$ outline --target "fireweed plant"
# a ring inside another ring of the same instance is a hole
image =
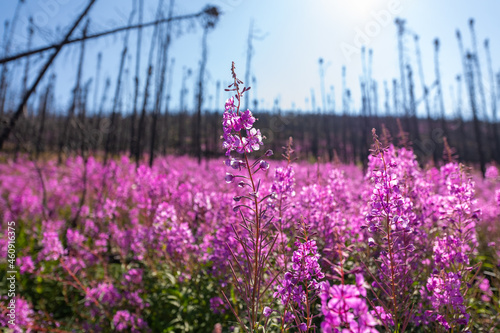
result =
[[[427,281],[426,288],[422,290],[422,295],[428,299],[432,305],[432,309],[428,311],[428,316],[441,324],[443,328],[454,331],[459,327],[468,327],[470,316],[466,307],[465,298],[480,267],[480,263],[473,265],[470,259],[476,255],[477,241],[476,228],[481,212],[475,208],[476,200],[474,200],[474,183],[464,171],[462,166],[457,163],[450,163],[442,167],[442,181],[446,189],[445,195],[438,197],[438,210],[439,218],[438,223],[442,225],[443,233],[434,240],[433,253],[432,255],[435,267]]]
[[[229,263],[233,279],[233,286],[246,305],[245,317],[238,314],[237,310],[229,300],[226,293],[222,292],[227,303],[236,317],[242,329],[247,332],[255,332],[267,326],[267,313],[264,309],[265,294],[272,286],[278,274],[274,272],[274,277],[269,278],[270,271],[268,261],[278,236],[271,236],[272,217],[268,215],[267,200],[271,195],[263,196],[260,186],[262,181],[255,178],[258,171],[266,172],[269,168],[269,163],[262,158],[272,156],[272,151],[268,149],[262,157],[250,163],[249,154],[260,149],[263,144],[260,130],[253,127],[255,120],[250,110],[240,111],[241,99],[243,94],[251,88],[245,86],[241,91],[239,86],[244,83],[236,77],[234,61],[231,67],[233,82],[225,91],[232,91],[236,94],[226,101],[223,117],[223,147],[226,151],[227,159],[224,164],[235,170],[245,171],[246,175],[235,175],[231,173],[226,173],[225,179],[227,183],[232,183],[235,179],[239,179],[238,186],[250,190],[244,195],[237,195],[232,199],[237,203],[233,210],[241,215],[241,221],[239,226],[232,225],[234,236],[241,248],[244,255],[240,256],[228,245],[233,261]],[[243,159],[231,157],[231,152],[236,152]]]
[[[318,262],[320,258],[315,240],[310,239],[307,225],[302,222],[301,231],[302,236],[297,236],[295,244],[296,249],[293,253],[290,268],[280,280],[276,290],[273,296],[280,299],[283,307],[280,318],[280,331],[284,332],[291,327],[295,327],[302,332],[314,331],[315,327],[312,320],[319,315],[315,313],[314,304],[320,293],[323,288],[323,284],[320,280],[324,279],[325,275],[322,270]],[[266,311],[270,312],[271,310],[268,306]]]
[[[373,250],[377,251],[377,257],[374,262],[377,268],[377,272],[371,275],[374,281],[373,285],[380,293],[375,292],[376,301],[372,304],[379,304],[375,309],[376,315],[387,328],[391,325],[393,332],[400,332],[405,330],[411,320],[413,307],[411,300],[414,279],[413,275],[415,266],[413,264],[415,247],[414,240],[416,233],[416,215],[412,212],[413,204],[409,198],[405,196],[400,179],[396,170],[397,162],[388,158],[391,154],[387,154],[389,147],[384,147],[373,129],[372,133],[374,142],[372,150],[373,158],[370,162],[369,171],[374,187],[369,202],[370,206],[366,218],[366,228],[369,234],[374,236],[368,238],[368,246]]]
[[[272,195],[268,202],[268,206],[274,213],[276,220],[277,218],[276,228],[279,232],[279,236],[278,241],[280,254],[277,258],[279,267],[288,267],[288,262],[290,256],[288,252],[292,249],[288,246],[290,237],[293,237],[294,230],[293,226],[293,215],[288,208],[292,203],[291,199],[296,195],[294,187],[295,183],[295,174],[292,162],[293,161],[292,154],[294,153],[293,146],[293,140],[290,136],[287,146],[283,147],[285,151],[282,155],[286,161],[286,165],[276,168],[273,182],[270,190]]]

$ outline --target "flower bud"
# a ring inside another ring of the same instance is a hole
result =
[[[261,160],[259,164],[259,168],[263,171],[265,171],[269,169],[269,163],[264,160]]]
[[[269,317],[272,312],[272,309],[271,308],[266,306],[263,311],[263,313],[265,317]]]
[[[231,174],[230,173],[226,173],[225,180],[228,183],[232,183],[235,177]]]

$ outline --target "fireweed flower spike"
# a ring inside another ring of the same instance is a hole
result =
[[[238,106],[235,106],[233,97],[232,97],[226,101],[225,110],[223,114],[223,148],[226,149],[226,156],[230,157],[230,152],[235,151],[240,154],[247,153],[258,150],[263,143],[262,141],[263,137],[259,129],[253,128],[253,125],[256,120],[249,109],[241,113],[239,112],[240,103],[240,99],[243,92],[249,89],[244,88],[244,91],[240,93],[237,89],[237,96]],[[245,130],[246,136],[242,136],[242,130]],[[238,83],[235,80],[234,86],[237,87]]]
[[[250,110],[240,112],[240,104],[242,95],[251,88],[244,88],[240,91],[240,85],[244,83],[237,78],[233,61],[231,69],[234,82],[225,91],[231,91],[236,94],[226,101],[222,124],[223,128],[223,147],[226,151],[227,160],[225,164],[235,170],[244,171],[248,175],[235,175],[227,173],[224,180],[228,183],[232,183],[237,176],[244,179],[237,184],[242,190],[249,191],[242,195],[236,195],[232,199],[239,204],[232,209],[241,216],[241,223],[232,225],[234,237],[241,246],[240,252],[227,245],[233,260],[229,264],[233,278],[233,285],[246,306],[245,317],[238,315],[225,293],[222,291],[224,298],[235,315],[242,329],[246,332],[253,332],[267,326],[268,318],[272,312],[271,308],[263,306],[264,294],[275,280],[277,273],[273,277],[268,268],[268,259],[278,236],[271,236],[269,227],[271,219],[266,214],[267,206],[263,201],[270,197],[260,195],[260,180],[255,180],[255,174],[259,171],[266,172],[269,168],[269,163],[261,158],[250,164],[248,153],[259,150],[263,144],[260,130],[253,127],[256,119]],[[231,153],[242,154],[242,160],[231,157]],[[272,155],[272,151],[268,151],[263,155],[268,156]]]
[[[404,331],[412,316],[408,295],[412,293],[414,279],[412,275],[412,263],[415,258],[413,254],[414,246],[416,216],[413,212],[413,204],[409,198],[405,197],[397,171],[398,161],[390,156],[389,151],[393,147],[384,147],[373,129],[372,133],[374,142],[370,158],[369,173],[374,184],[370,200],[370,206],[366,219],[368,232],[372,237],[368,237],[368,246],[379,251],[380,255],[376,259],[378,269],[377,276],[373,276],[375,280],[374,285],[382,291],[379,297],[376,293],[377,300],[383,308],[387,309],[392,318],[396,331],[400,332]],[[379,313],[378,318],[383,320]]]
[[[441,237],[437,237],[434,242],[433,255],[435,266],[433,273],[427,280],[426,288],[421,291],[422,295],[430,301],[433,309],[427,312],[428,317],[439,322],[444,328],[453,330],[460,326],[464,327],[469,324],[470,316],[466,308],[465,297],[474,274],[479,269],[479,265],[473,267],[469,261],[474,255],[478,243],[476,235],[476,224],[481,213],[475,209],[474,190],[474,183],[463,171],[459,163],[453,162],[442,167],[443,180],[448,193],[444,193],[440,198],[438,214],[441,222],[445,228]]]
[[[312,321],[315,316],[312,314],[314,301],[317,299],[323,286],[323,282],[319,281],[325,277],[318,262],[320,258],[315,240],[310,239],[308,233],[308,227],[303,224],[301,227],[303,236],[303,242],[297,241],[295,245],[297,249],[293,252],[291,264],[291,269],[285,273],[283,279],[280,280],[276,291],[273,298],[280,298],[284,311],[282,316],[281,331],[289,329],[290,321],[294,320],[300,331],[306,331],[313,327]]]
[[[325,318],[321,326],[323,332],[328,333],[340,332],[339,328],[343,329],[342,332],[362,332],[373,333],[378,332],[375,328],[377,322],[374,317],[375,315],[370,312],[366,300],[366,291],[362,274],[356,274],[356,285],[348,285],[344,284],[331,286],[326,282],[320,295],[322,313]]]

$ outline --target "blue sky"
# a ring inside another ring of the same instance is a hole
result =
[[[245,77],[247,39],[250,23],[254,21],[255,35],[252,74],[257,79],[251,97],[260,99],[260,107],[271,109],[278,98],[281,109],[311,109],[311,89],[315,92],[316,107],[322,107],[318,60],[323,57],[325,64],[325,82],[327,94],[334,86],[335,106],[338,111],[341,106],[342,77],[341,70],[345,64],[347,71],[347,85],[352,91],[354,107],[360,107],[360,79],[362,68],[358,47],[361,42],[373,50],[373,77],[379,84],[379,106],[383,108],[384,99],[383,80],[387,81],[392,91],[392,78],[400,79],[397,42],[397,30],[393,20],[397,17],[405,18],[407,28],[419,35],[425,79],[428,86],[434,81],[434,39],[439,37],[441,44],[440,63],[447,114],[452,114],[451,86],[455,87],[455,76],[463,72],[454,30],[460,28],[466,49],[472,48],[468,20],[474,17],[485,88],[488,93],[489,81],[483,42],[485,38],[489,38],[494,71],[500,71],[500,39],[495,35],[500,28],[497,16],[500,11],[500,2],[492,0],[473,2],[465,0],[359,0],[343,1],[321,0],[300,1],[296,0],[213,0],[212,4],[219,6],[223,13],[216,27],[208,36],[207,95],[205,107],[215,108],[215,87],[218,80],[229,84],[231,61],[235,61],[240,79]],[[58,40],[87,2],[83,0],[27,0],[22,7],[10,54],[26,49],[27,19],[32,16],[37,26],[34,45],[41,46]],[[176,26],[170,56],[175,59],[171,84],[172,101],[171,108],[176,109],[179,104],[179,94],[184,68],[192,68],[193,74],[187,81],[189,92],[186,100],[189,106],[193,106],[193,94],[198,65],[201,55],[200,45],[202,30],[198,23],[185,23]],[[83,81],[95,76],[96,53],[103,52],[103,70],[99,87],[104,87],[104,78],[109,76],[112,83],[111,94],[114,90],[124,34],[88,42]],[[134,0],[98,0],[91,13],[90,32],[96,32],[126,24]],[[69,104],[70,92],[75,82],[79,45],[74,45],[64,49],[56,61],[58,103],[62,110]],[[136,32],[131,32],[130,39],[132,54],[125,63],[130,70],[128,81],[123,87],[124,111],[130,111],[133,91],[132,77],[134,73]],[[208,1],[190,0],[176,0],[174,14],[185,14],[200,11]],[[415,59],[413,39],[409,36],[405,43],[405,52],[414,71],[416,99],[422,95]],[[146,62],[152,28],[144,31],[143,43],[141,84],[145,82]],[[3,0],[1,6],[0,21],[10,20],[18,2],[14,0]],[[152,20],[157,6],[157,0],[145,0],[144,21]],[[38,66],[44,61],[38,56],[34,56],[31,78],[36,74]],[[14,85],[21,83],[22,76],[20,71],[15,77]],[[221,93],[219,110],[228,93]],[[423,105],[419,105],[418,114],[424,115]],[[93,86],[89,105],[93,105]],[[5,33],[2,23],[0,37]],[[165,12],[169,2],[165,0]]]

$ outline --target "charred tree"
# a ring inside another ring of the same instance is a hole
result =
[[[483,116],[485,121],[488,121],[488,116],[487,112],[486,101],[483,83],[482,74],[481,68],[479,60],[479,56],[476,39],[476,35],[474,27],[474,19],[469,19],[469,26],[471,34],[473,51],[473,63],[477,76],[478,88],[481,99],[481,107]]]
[[[38,160],[40,153],[44,151],[43,141],[43,137],[45,128],[45,124],[47,109],[51,92],[52,92],[55,80],[55,75],[52,75],[44,93],[43,98],[41,102],[41,106],[39,111],[40,123],[37,135],[37,139],[35,147],[35,158]]]
[[[73,137],[72,133],[73,133],[72,129],[74,121],[74,116],[80,96],[81,84],[81,80],[84,60],[85,50],[85,44],[84,39],[81,44],[79,61],[78,66],[75,86],[73,90],[73,95],[70,107],[66,118],[63,127],[63,131],[62,135],[59,140],[58,163],[61,164],[62,162],[62,157],[64,148],[70,146],[72,142]],[[87,23],[83,30],[83,36],[85,36],[87,32],[89,21]]]
[[[323,116],[318,118],[323,122],[323,130],[325,134],[326,140],[326,148],[328,156],[329,161],[333,161],[333,148],[331,140],[331,134],[332,130],[330,122],[330,115],[327,114],[327,107],[325,87],[325,69],[324,62],[323,58],[319,58],[318,62],[319,68],[320,83],[322,99],[322,108]]]
[[[489,41],[487,38],[484,42],[484,45],[487,57],[488,68],[490,83],[490,95],[491,103],[492,117],[490,125],[491,131],[494,137],[494,149],[491,150],[494,152],[494,159],[500,164],[500,135],[498,126],[497,109],[497,93],[495,87],[495,81],[489,45]]]
[[[138,130],[137,145],[135,151],[135,157],[136,165],[138,168],[140,158],[142,154],[142,138],[144,134],[145,126],[146,111],[148,103],[149,97],[149,92],[153,70],[153,57],[156,44],[159,27],[161,9],[163,4],[163,0],[160,0],[157,11],[157,18],[156,22],[158,22],[155,26],[152,36],[148,58],[147,74],[143,97],[143,101],[142,106],[140,120],[139,118]]]
[[[417,62],[419,70],[419,76],[423,94],[423,98],[426,114],[429,139],[433,138],[432,137],[432,121],[428,95],[429,95],[429,89],[426,84],[424,74],[421,55],[419,43],[419,36],[415,34],[414,38],[416,50],[416,54]],[[433,154],[434,163],[436,165],[437,161],[434,157],[437,155]]]
[[[116,153],[116,139],[117,135],[116,132],[117,128],[116,120],[118,108],[120,100],[121,88],[125,62],[128,50],[128,44],[129,34],[130,30],[126,30],[124,38],[124,45],[121,53],[121,57],[118,71],[117,80],[111,114],[110,125],[106,140],[105,148],[104,163],[106,164],[110,154],[112,155]],[[129,18],[129,25],[131,25],[133,18],[135,14],[135,11],[132,11]]]
[[[198,160],[198,164],[201,164],[202,151],[201,150],[201,113],[203,104],[204,84],[204,79],[206,67],[207,58],[208,54],[207,45],[207,38],[208,32],[214,28],[216,24],[218,19],[219,13],[217,9],[216,9],[211,12],[209,12],[201,18],[202,22],[203,29],[202,44],[202,53],[200,65],[198,81],[197,88],[197,94],[196,119],[194,143],[196,148],[196,155]]]
[[[163,133],[162,148],[163,146],[162,152],[163,156],[167,154],[168,144],[169,144],[170,126],[170,105],[172,94],[173,71],[175,63],[175,58],[172,58],[170,64],[168,78],[167,82],[166,99],[165,110],[163,114],[163,122],[162,129],[163,127],[162,135]]]
[[[136,60],[135,70],[134,85],[134,91],[133,110],[131,118],[130,133],[130,157],[134,156],[135,150],[137,146],[136,127],[137,116],[138,106],[139,88],[140,82],[139,76],[140,68],[140,59],[142,48],[142,26],[137,29],[137,37]],[[138,24],[141,25],[143,17],[143,0],[138,0],[139,4],[138,9],[139,13],[138,18]]]
[[[467,160],[466,140],[466,136],[464,123],[464,119],[462,110],[463,106],[462,89],[461,75],[457,75],[456,78],[457,84],[456,82],[457,88],[457,116],[459,124],[458,128],[461,140],[458,140],[460,144],[459,148],[460,150],[460,158]]]
[[[467,83],[469,94],[469,99],[472,112],[473,116],[473,123],[476,141],[477,150],[479,157],[480,169],[484,178],[486,170],[485,155],[483,149],[482,141],[481,128],[477,112],[476,100],[474,82],[474,62],[472,53],[467,53],[466,57],[467,61],[466,67],[468,76],[467,77]]]
[[[440,47],[439,39],[436,38],[434,41],[435,51],[434,63],[435,67],[435,74],[436,78],[435,79],[437,92],[437,97],[439,105],[441,129],[442,129],[443,136],[449,138],[448,134],[445,117],[445,111],[444,100],[442,92],[442,88],[440,72],[439,65],[439,45]],[[435,157],[436,156],[434,160],[437,161],[440,155],[436,155],[436,154],[440,154],[436,148],[435,152]],[[440,144],[442,142],[436,142]]]
[[[405,64],[404,49],[405,20],[397,18],[395,22],[398,28],[398,46],[399,56],[400,76],[401,80],[400,81],[400,90],[402,94],[401,108],[406,119],[408,119],[407,99],[406,94],[407,93],[406,86]]]
[[[180,105],[178,117],[178,134],[177,149],[179,153],[185,153],[186,145],[186,125],[187,117],[186,102],[186,98],[188,91],[186,84],[187,79],[191,76],[192,72],[191,70],[184,67],[183,72],[182,82],[180,94]]]
[[[159,80],[156,86],[156,95],[155,104],[152,115],[150,148],[149,153],[149,166],[152,167],[154,160],[154,155],[157,132],[157,122],[161,110],[163,99],[164,89],[168,63],[168,55],[171,39],[171,22],[169,19],[168,21],[165,34],[165,39],[160,42],[160,48],[158,49],[157,68],[161,69],[158,74]],[[172,18],[173,14],[174,0],[170,0],[168,18]],[[160,32],[159,38],[163,35]]]
[[[108,77],[105,82],[104,91],[102,95],[100,104],[96,119],[96,135],[94,139],[93,151],[94,155],[96,154],[98,149],[99,149],[101,144],[104,139],[104,134],[109,131],[109,124],[106,119],[103,119],[104,108],[107,98],[111,84],[110,78]]]
[[[346,163],[348,163],[348,159],[347,148],[348,145],[347,140],[347,129],[348,131],[347,117],[349,110],[349,99],[347,86],[346,81],[346,67],[342,65],[342,126],[341,130],[342,134],[343,158]]]
[[[19,12],[21,7],[25,0],[19,0],[16,6],[9,32],[9,37],[7,38],[4,50],[4,57],[7,57],[9,54],[12,41],[14,36],[15,30],[19,17]],[[5,64],[4,64],[0,73],[0,115],[3,115],[4,111],[5,104],[7,92],[7,79],[9,67]],[[6,33],[7,31],[8,24],[6,24]],[[1,150],[1,143],[0,148]]]
[[[416,114],[416,106],[414,92],[413,73],[410,65],[407,65],[408,76],[409,94],[409,106],[412,128],[407,129],[413,131],[414,137],[411,139],[415,139],[418,142],[420,142],[420,137],[418,125],[418,120]]]

